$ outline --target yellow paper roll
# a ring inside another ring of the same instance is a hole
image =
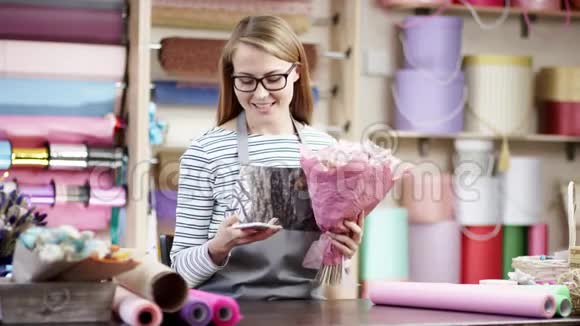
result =
[[[12,151],[12,167],[47,167],[49,164],[49,155],[48,148],[22,148],[14,147]]]
[[[580,67],[547,67],[542,69],[541,69],[537,77],[536,89],[537,99],[549,101],[574,102],[580,102]]]

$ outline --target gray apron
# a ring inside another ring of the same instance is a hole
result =
[[[242,222],[267,222],[275,216],[284,228],[268,239],[236,247],[232,251],[227,265],[202,284],[198,289],[228,295],[238,299],[265,300],[322,298],[319,293],[320,289],[314,279],[318,271],[302,267],[302,262],[311,244],[319,238],[320,234],[314,218],[304,172],[300,167],[271,167],[250,165],[248,150],[248,137],[245,114],[241,112],[237,119],[238,158],[240,163],[240,174],[235,186],[228,211],[238,213]],[[293,120],[294,126],[300,141],[304,141],[299,125]]]

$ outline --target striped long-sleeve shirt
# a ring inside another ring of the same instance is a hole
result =
[[[224,266],[218,266],[210,258],[207,244],[208,240],[214,237],[220,224],[223,220],[225,211],[230,201],[234,185],[240,169],[237,153],[237,132],[217,127],[194,140],[181,158],[174,241],[171,252],[172,268],[186,279],[190,287],[195,287],[203,283]],[[297,135],[249,135],[248,140],[250,164],[265,166],[300,167],[300,144]],[[307,126],[302,131],[304,141],[312,151],[316,151],[337,141],[327,134]]]

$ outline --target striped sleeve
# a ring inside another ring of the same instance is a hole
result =
[[[172,268],[184,278],[190,287],[197,287],[224,266],[217,266],[210,258],[207,244],[210,225],[212,219],[214,203],[213,194],[213,178],[208,157],[203,148],[198,143],[194,142],[181,158],[176,215],[176,223],[174,239],[171,254]]]

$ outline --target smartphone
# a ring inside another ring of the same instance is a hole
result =
[[[258,230],[275,229],[279,229],[280,227],[279,225],[260,222],[253,222],[249,223],[240,223],[232,226],[233,228],[240,229],[253,229]]]

